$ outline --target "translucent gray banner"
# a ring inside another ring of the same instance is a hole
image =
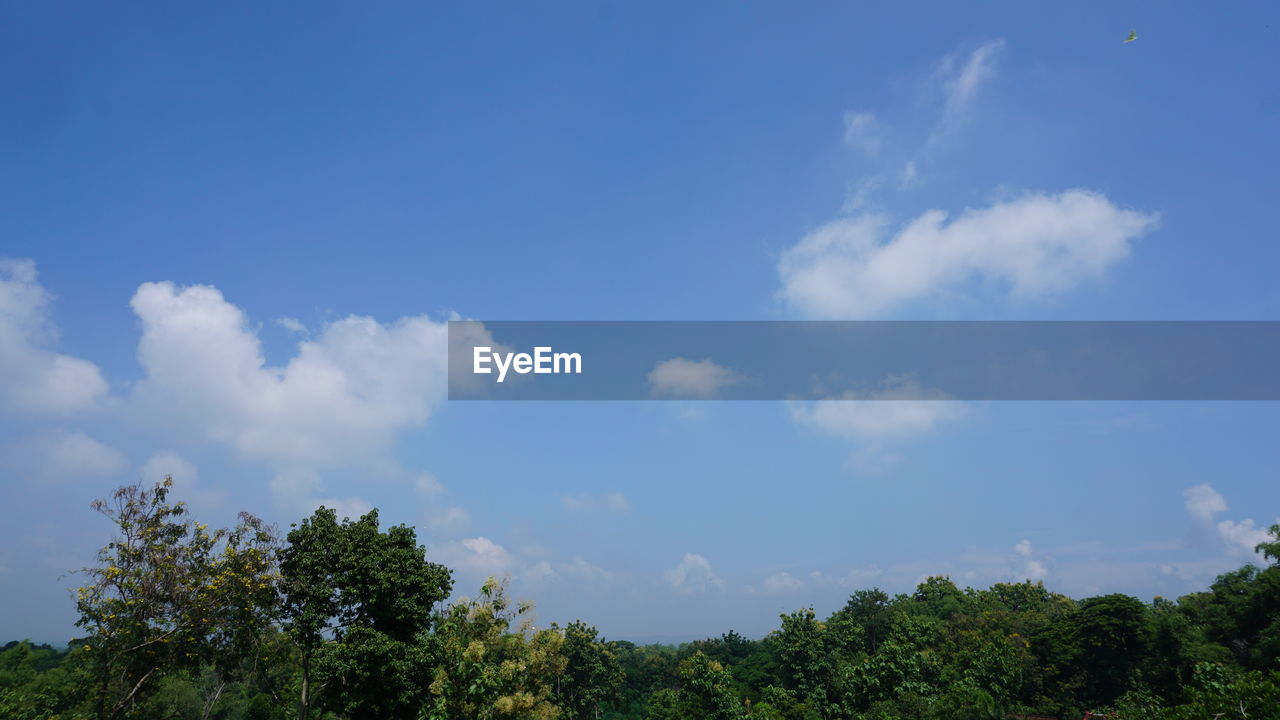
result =
[[[1280,321],[1077,322],[835,321],[673,321],[605,322],[451,321],[448,328],[450,400],[805,400],[838,399],[889,400],[1280,400]]]

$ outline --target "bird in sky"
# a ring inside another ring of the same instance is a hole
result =
[[[1132,42],[1138,39],[1138,35],[1135,30],[1131,30],[1128,36],[1124,42],[1127,43]]]

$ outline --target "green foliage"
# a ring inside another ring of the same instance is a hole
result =
[[[561,712],[551,701],[553,685],[565,670],[566,661],[560,650],[566,638],[556,629],[536,631],[528,619],[532,604],[510,602],[502,583],[490,578],[476,600],[464,599],[448,608],[436,621],[435,631],[427,639],[427,651],[434,665],[424,715],[429,720],[521,718],[531,720],[554,720]]]
[[[564,642],[560,650],[566,661],[565,671],[557,679],[552,701],[561,709],[561,717],[567,720],[585,720],[599,717],[605,703],[617,698],[623,679],[623,675],[614,650],[608,644],[597,641],[597,629],[580,621],[575,621],[563,629]]]
[[[1115,594],[1074,601],[1030,581],[963,590],[944,577],[925,578],[912,593],[890,596],[879,590],[859,590],[824,621],[812,607],[781,615],[778,629],[758,641],[735,633],[677,646],[603,641],[595,628],[580,621],[537,631],[530,620],[531,605],[509,601],[503,585],[490,579],[476,598],[443,605],[452,585],[448,569],[428,561],[411,527],[379,528],[376,510],[352,522],[323,507],[294,527],[277,553],[274,533],[247,514],[232,529],[212,530],[192,521],[183,505],[168,502],[168,482],[152,488],[131,485],[93,506],[114,522],[118,536],[103,549],[76,599],[86,637],[65,650],[16,641],[0,647],[0,718],[19,720],[83,720],[95,718],[246,720],[403,718],[407,720],[624,720],[988,720],[1029,715],[1080,717],[1088,709],[1115,720],[1280,719],[1280,566],[1248,566],[1221,575],[1203,592],[1148,603]],[[1280,526],[1258,548],[1269,560],[1280,560]]]
[[[243,513],[235,529],[213,531],[191,519],[183,503],[170,504],[167,498],[173,482],[169,478],[152,488],[136,485],[121,487],[109,501],[97,500],[92,506],[115,524],[118,536],[99,552],[96,565],[83,570],[89,581],[77,591],[78,625],[89,633],[82,646],[93,669],[93,714],[101,720],[134,715],[168,674],[193,670],[208,663],[223,677],[241,673],[246,663],[252,665],[257,638],[268,626],[275,606],[274,537],[258,519]],[[221,680],[206,701],[201,717],[207,717],[227,681]]]
[[[314,703],[313,679],[322,690],[323,705],[352,717],[404,718],[415,720],[425,699],[428,659],[418,639],[431,625],[433,608],[447,597],[451,587],[450,570],[425,559],[425,549],[418,544],[413,529],[399,525],[381,532],[376,509],[355,521],[346,518],[338,524],[335,511],[322,507],[291,530],[280,559],[284,625],[301,653],[300,718],[307,718]]]

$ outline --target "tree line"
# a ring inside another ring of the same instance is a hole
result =
[[[0,648],[0,719],[385,720],[831,720],[1081,718],[1088,712],[1120,720],[1280,719],[1280,528],[1257,548],[1266,562],[1222,574],[1206,591],[1146,603],[1121,593],[1075,600],[1031,581],[961,589],[945,577],[928,577],[913,592],[891,596],[877,589],[854,591],[844,606],[824,619],[807,607],[781,616],[778,628],[759,640],[734,633],[680,645],[644,645],[604,639],[584,621],[535,629],[530,622],[531,604],[511,600],[503,582],[490,578],[474,596],[454,600],[452,571],[430,560],[411,526],[381,527],[376,509],[353,521],[323,507],[282,535],[247,512],[231,528],[209,529],[169,497],[172,482],[129,485],[92,506],[115,524],[115,535],[86,569],[74,599],[83,636],[64,649],[15,640]]]

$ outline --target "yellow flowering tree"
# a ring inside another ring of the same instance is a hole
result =
[[[109,500],[96,500],[91,506],[114,523],[118,535],[98,553],[96,565],[82,569],[89,582],[77,590],[78,625],[88,631],[83,646],[93,671],[93,711],[99,720],[130,717],[166,674],[208,664],[229,678],[256,655],[251,650],[260,631],[268,627],[275,603],[274,536],[258,519],[244,513],[233,530],[213,530],[193,520],[184,504],[168,502],[173,480],[168,478],[153,487],[136,484],[119,488]],[[207,718],[226,684],[222,681],[206,700],[204,714]]]

